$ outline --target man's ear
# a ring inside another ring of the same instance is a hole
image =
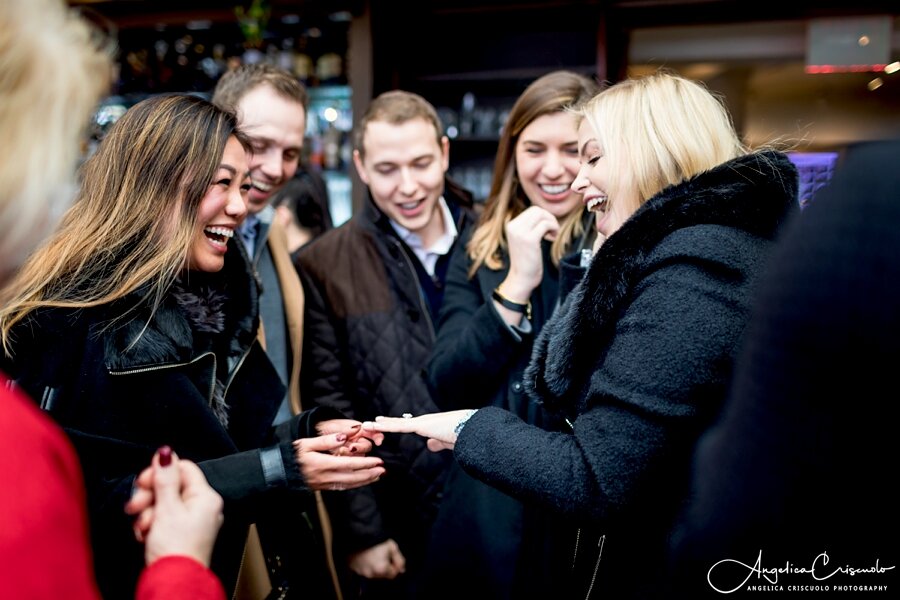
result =
[[[449,140],[447,136],[442,136],[441,141],[442,161],[443,171],[446,173],[449,169]]]
[[[358,150],[353,150],[353,161],[356,168],[358,174],[360,178],[364,184],[369,185],[369,179],[363,163],[362,159]]]

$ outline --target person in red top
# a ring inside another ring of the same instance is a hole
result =
[[[62,0],[4,0],[0,5],[0,107],[0,134],[6,144],[0,165],[0,280],[2,285],[32,248],[48,233],[69,199],[84,126],[101,95],[107,90],[112,72],[109,50],[96,45],[97,37],[82,19],[69,12]],[[20,600],[65,598],[69,600],[100,599],[94,576],[88,530],[85,490],[77,457],[66,435],[0,372],[0,595]],[[138,600],[219,600],[225,597],[221,584],[208,567],[213,542],[222,520],[222,501],[196,466],[162,451],[140,478],[128,512],[136,515],[136,529],[145,541],[148,567],[143,571],[137,592]]]
[[[75,600],[100,598],[93,577],[85,504],[85,494],[79,465],[75,454],[61,430],[41,413],[30,400],[16,391],[7,389],[7,380],[0,375],[0,480],[4,481],[0,495],[0,588],[20,598],[67,598]]]
[[[72,600],[96,600],[101,597],[94,578],[89,541],[85,495],[80,466],[73,448],[61,429],[37,409],[33,402],[8,385],[9,381],[0,374],[0,480],[5,482],[0,497],[0,588],[22,599],[65,598]],[[208,566],[214,540],[222,519],[222,499],[208,485],[198,467],[162,451],[156,454],[152,465],[141,475],[138,491],[129,506],[131,514],[138,514],[136,528],[144,522],[147,566],[140,578],[136,596],[137,600],[219,600],[225,598],[224,588]],[[169,466],[160,465],[165,454],[169,456]]]

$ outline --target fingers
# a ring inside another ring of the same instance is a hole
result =
[[[155,508],[154,506],[150,506],[142,511],[137,517],[133,525],[133,529],[136,540],[142,543],[144,542],[152,524],[153,523]]]
[[[427,448],[432,452],[440,452],[446,450],[453,450],[456,444],[449,443],[433,438],[429,438],[426,442]]]
[[[126,504],[125,509],[126,514],[135,515],[153,505],[155,501],[155,484],[154,480],[159,470],[159,462],[160,452],[164,450],[161,448],[154,456],[152,460],[153,465],[145,469],[136,477],[134,484],[134,490],[132,496]],[[171,460],[171,448],[164,451],[170,457],[166,460]]]
[[[359,575],[368,579],[393,579],[405,571],[405,558],[394,540],[390,539],[377,545],[351,555],[349,561],[350,568]]]
[[[180,477],[181,473],[177,456],[169,447],[163,447],[155,455],[153,461],[155,467],[153,482],[153,488],[156,499],[156,504],[160,505],[180,501],[181,482]]]
[[[392,540],[390,540],[391,544],[389,550],[389,558],[393,573],[394,576],[405,572],[406,561],[404,556],[400,550],[398,545]]]
[[[182,488],[182,497],[184,501],[200,506],[206,513],[219,515],[219,521],[223,519],[222,512],[224,508],[224,502],[221,496],[209,485],[203,472],[195,463],[182,459],[179,464]]]
[[[330,419],[317,423],[315,427],[318,435],[327,435],[340,433],[344,433],[352,437],[359,429],[361,424],[357,421],[350,419]]]
[[[344,446],[348,438],[346,433],[334,433],[310,438],[303,438],[294,441],[294,445],[298,452],[330,452]]]
[[[540,240],[551,233],[553,238],[559,230],[559,223],[556,217],[551,213],[545,209],[535,205],[532,205],[507,224],[507,234],[514,236],[523,236],[534,241]]]
[[[135,515],[152,505],[154,500],[153,493],[150,489],[138,487],[136,487],[134,493],[125,506],[125,513],[131,515]]]
[[[374,422],[368,421],[363,423],[363,430],[366,431],[395,433],[413,433],[417,432],[418,421],[423,417],[401,418],[378,416]]]
[[[302,449],[313,438],[305,438],[294,443],[302,448],[297,452],[297,462],[307,484],[311,489],[327,491],[332,490],[346,490],[370,484],[379,479],[385,472],[382,458],[360,456],[340,457],[320,452],[310,452]]]

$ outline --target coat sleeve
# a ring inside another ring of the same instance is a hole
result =
[[[477,276],[471,279],[467,276],[470,263],[464,242],[456,245],[447,274],[445,294],[440,314],[438,335],[427,370],[428,382],[434,400],[443,411],[465,408],[477,408],[487,405],[508,379],[510,370],[529,348],[531,334],[514,332],[502,319],[491,301],[486,301]]]
[[[139,579],[135,599],[140,600],[225,600],[226,596],[222,584],[212,571],[197,561],[186,556],[165,556],[145,568]]]
[[[569,516],[601,522],[616,518],[624,510],[654,514],[654,505],[685,487],[692,445],[723,399],[734,353],[747,318],[748,270],[754,254],[724,235],[702,247],[690,238],[657,250],[631,292],[627,306],[619,314],[611,339],[594,353],[594,366],[585,382],[570,382],[584,390],[571,433],[551,433],[526,424],[504,410],[490,407],[478,411],[463,428],[455,448],[455,456],[468,473],[517,498],[537,502]]]
[[[301,372],[301,394],[308,406],[328,407],[339,411],[348,418],[358,419],[351,393],[345,388],[345,382],[352,381],[353,377],[345,377],[342,370],[349,364],[344,346],[340,323],[329,309],[320,282],[301,266],[303,261],[296,263],[304,290],[305,299],[303,365]],[[336,547],[341,547],[344,552],[354,552],[371,547],[388,539],[375,496],[369,485],[358,489],[322,494],[331,517]]]

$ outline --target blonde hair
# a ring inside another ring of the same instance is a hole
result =
[[[516,167],[515,148],[520,135],[525,128],[539,117],[549,114],[567,111],[593,97],[599,89],[595,82],[585,76],[567,71],[555,71],[538,78],[525,89],[511,109],[499,140],[490,192],[474,232],[467,246],[468,254],[472,261],[468,277],[473,277],[482,264],[493,270],[502,268],[501,254],[506,247],[505,225],[526,209],[531,203],[518,184]],[[551,259],[556,266],[574,241],[583,233],[582,208],[579,202],[577,209],[565,217],[559,233],[551,246]]]
[[[666,71],[660,71],[648,76],[622,81],[605,90],[582,107],[580,112],[592,127],[609,165],[607,191],[614,210],[618,190],[633,189],[638,191],[637,206],[618,206],[625,214],[631,214],[641,205],[668,186],[676,184],[748,152],[734,129],[730,116],[721,100],[700,83]]]
[[[249,143],[238,131],[235,116],[200,98],[187,95],[154,96],[133,106],[114,124],[94,155],[83,165],[83,185],[73,206],[67,211],[57,232],[26,262],[5,293],[0,296],[0,334],[5,351],[10,352],[10,328],[41,307],[85,308],[110,303],[146,286],[145,300],[154,312],[186,263],[197,228],[198,207],[216,173],[228,138],[235,135],[247,150]]]
[[[0,163],[0,282],[8,271],[15,268],[39,240],[49,232],[71,197],[67,190],[74,187],[74,170],[80,155],[80,143],[90,116],[101,96],[107,91],[112,80],[111,44],[100,45],[98,33],[87,22],[67,10],[62,0],[3,0],[0,4],[0,128],[3,140]]]

